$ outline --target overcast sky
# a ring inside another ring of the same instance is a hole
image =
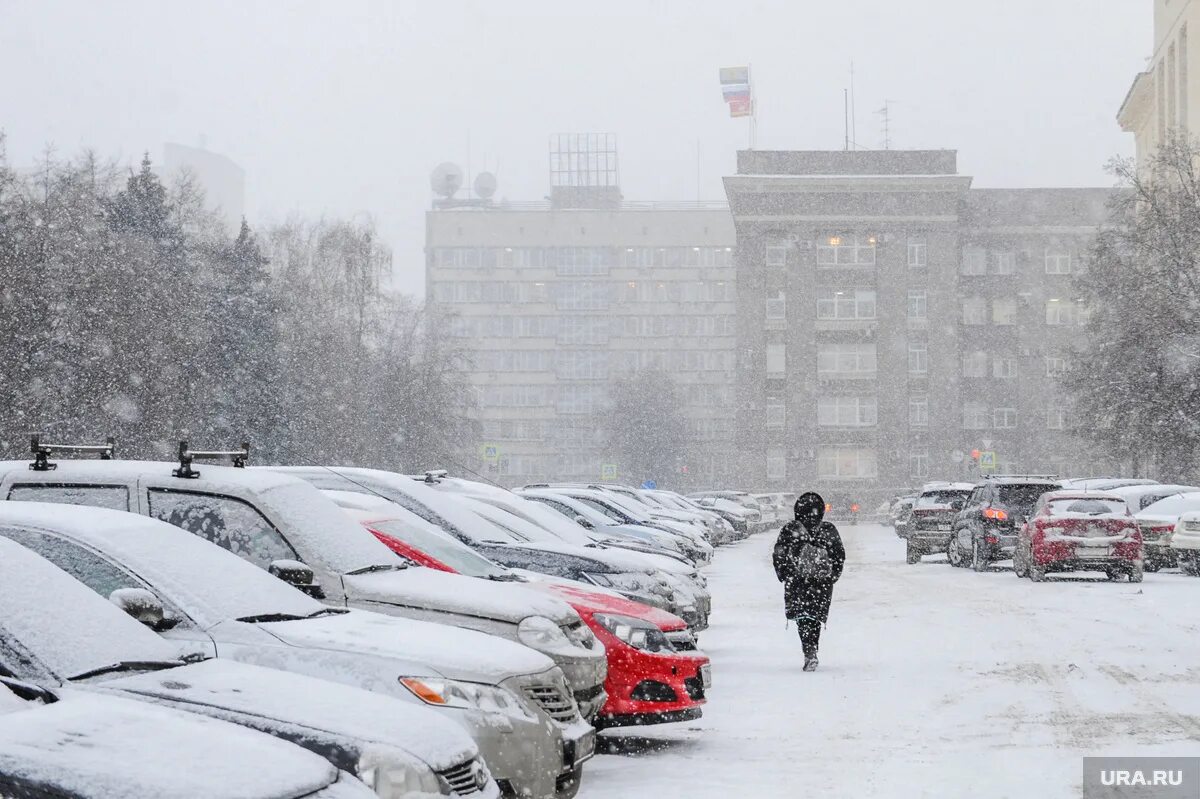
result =
[[[598,3],[529,0],[494,1],[236,0],[232,2],[0,0],[0,119],[14,164],[31,164],[48,142],[65,154],[86,147],[132,162],[146,149],[159,159],[164,141],[206,146],[237,161],[247,172],[247,210],[252,224],[263,225],[295,211],[309,216],[370,214],[394,249],[399,287],[423,291],[423,216],[430,203],[429,171],[442,160],[499,173],[498,198],[539,199],[547,193],[547,138],[555,132],[616,132],[623,193],[629,199],[723,199],[721,177],[734,171],[735,151],[747,145],[747,120],[728,118],[717,80],[717,68],[751,63],[759,107],[759,148],[841,149],[843,141],[842,93],[854,61],[858,144],[872,148],[883,145],[878,109],[890,100],[893,148],[957,148],[960,172],[974,176],[976,186],[1109,186],[1103,166],[1114,154],[1132,154],[1132,139],[1115,125],[1116,110],[1152,48],[1152,4],[1147,0],[612,0]]]

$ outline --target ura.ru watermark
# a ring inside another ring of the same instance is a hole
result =
[[[1200,757],[1084,757],[1082,788],[1083,799],[1200,799]]]

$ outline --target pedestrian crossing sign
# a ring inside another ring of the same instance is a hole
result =
[[[996,455],[995,451],[981,451],[979,461],[979,467],[981,472],[995,472],[996,468]]]
[[[480,456],[485,462],[494,463],[499,460],[500,454],[498,446],[494,444],[485,444],[480,447]]]
[[[617,480],[617,468],[616,464],[601,464],[601,480]]]

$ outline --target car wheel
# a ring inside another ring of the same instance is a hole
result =
[[[971,568],[977,572],[983,572],[987,570],[989,563],[985,556],[980,542],[977,538],[972,541],[971,560]]]
[[[1144,559],[1144,564],[1143,568],[1145,572],[1153,573],[1159,571],[1161,564],[1157,558],[1158,557],[1150,556]]]
[[[1117,581],[1124,575],[1123,571],[1114,566],[1111,566],[1106,569],[1106,576],[1109,581]]]
[[[558,778],[556,789],[555,799],[573,799],[577,794],[581,786],[583,766],[579,766],[568,774],[563,775]]]
[[[1129,570],[1129,582],[1134,583],[1142,583],[1144,576],[1144,566],[1140,564],[1136,564]]]
[[[1028,575],[1031,580],[1036,583],[1044,582],[1046,578],[1046,571],[1044,567],[1037,563],[1032,554],[1027,564]]]
[[[952,535],[947,544],[947,557],[948,561],[952,567],[959,568],[963,566],[963,558],[962,553],[957,541],[957,535]]]
[[[922,556],[920,551],[909,542],[906,545],[906,563],[910,565],[920,562]]]
[[[1200,576],[1200,560],[1197,560],[1195,552],[1185,551],[1180,553],[1179,559],[1181,571],[1185,574],[1192,576]]]
[[[1023,554],[1023,550],[1019,545],[1014,549],[1013,564],[1013,572],[1017,577],[1022,578],[1027,577],[1028,571],[1025,565],[1025,560]]]

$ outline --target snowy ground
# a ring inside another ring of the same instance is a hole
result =
[[[1007,568],[984,575],[952,568],[940,557],[907,567],[903,547],[889,527],[842,527],[849,559],[822,642],[820,671],[801,673],[802,658],[795,628],[784,630],[780,591],[768,562],[773,536],[764,534],[722,550],[709,573],[715,608],[712,627],[700,640],[713,662],[714,687],[702,721],[605,735],[608,752],[590,763],[580,799],[689,797],[759,799],[807,796],[1078,797],[1083,755],[1198,755],[1200,747],[1200,580],[1175,573],[1147,574],[1143,585],[1053,577],[1041,586],[1015,577]]]

